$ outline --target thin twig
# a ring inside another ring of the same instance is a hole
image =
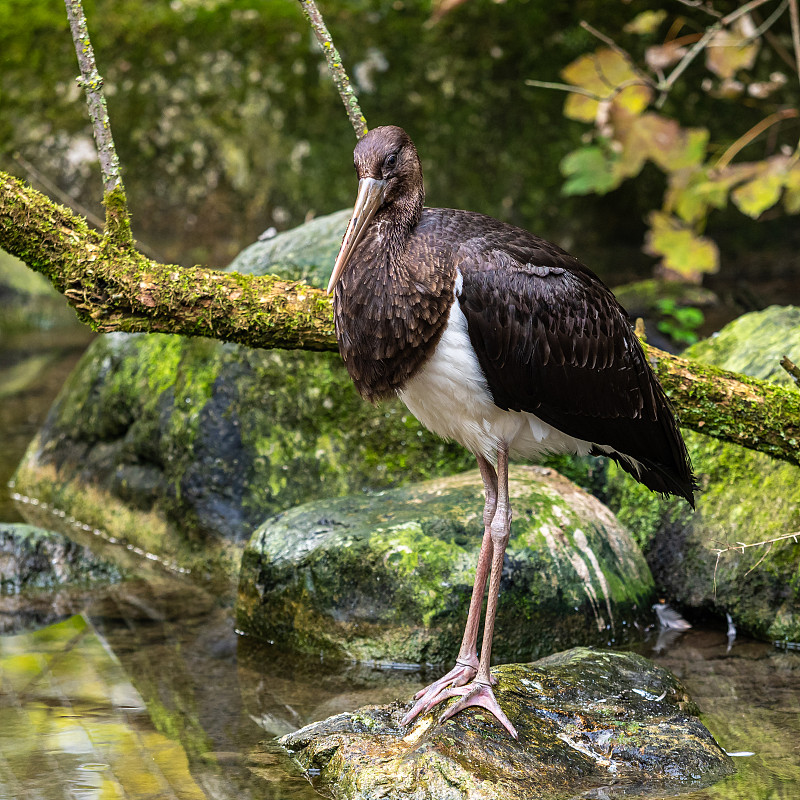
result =
[[[53,197],[57,199],[61,204],[70,208],[83,216],[101,232],[104,227],[105,222],[89,209],[88,209],[50,180],[33,165],[17,152],[11,157],[27,175],[30,183],[38,183]],[[135,243],[138,250],[154,260],[164,262],[163,256],[149,245],[137,239]]]
[[[601,103],[612,100],[623,91],[632,86],[643,86],[647,88],[652,88],[652,83],[642,79],[631,79],[623,82],[616,86],[606,95],[601,95],[576,85],[553,82],[541,81],[533,79],[526,79],[525,84],[533,87],[551,89],[562,91],[587,97]]]
[[[93,48],[90,39],[81,0],[65,0],[65,5],[81,74],[78,82],[85,92],[103,178],[104,190],[109,193],[121,183],[119,163],[111,133],[106,104],[102,89],[104,82],[97,69]]]
[[[795,56],[798,79],[800,79],[800,14],[798,11],[798,4],[797,0],[790,0],[790,16],[793,47]]]
[[[32,164],[16,152],[12,158],[27,174],[30,183],[39,183],[49,194],[57,199],[61,204],[69,207],[86,218],[89,222],[101,231],[104,226],[104,221],[61,189],[44,175]]]
[[[743,553],[745,549],[767,545],[771,545],[778,542],[792,539],[796,544],[800,538],[800,531],[785,534],[759,542],[751,543],[737,542],[732,545],[729,545],[723,548],[716,548],[712,551],[720,555],[733,550],[737,550]]]
[[[781,359],[780,364],[783,369],[791,376],[800,389],[800,369],[788,356],[784,355]]]
[[[767,547],[763,554],[753,566],[745,573],[744,577],[746,577],[758,567],[764,560],[771,551],[773,546],[773,542],[768,542]]]
[[[352,126],[358,139],[362,138],[367,132],[366,120],[361,110],[356,96],[353,90],[348,76],[343,66],[341,57],[325,24],[321,13],[313,0],[300,0],[301,6],[325,55],[333,80],[338,90]]]
[[[700,0],[679,0],[680,3],[690,8],[704,11],[710,15],[719,18],[723,15],[714,9],[711,5]]]
[[[790,108],[788,109],[783,109],[770,115],[762,120],[741,136],[732,144],[726,150],[714,165],[714,169],[722,169],[726,167],[740,151],[765,130],[777,123],[785,119],[800,117],[800,112],[796,109]]]
[[[763,546],[768,546],[768,551],[744,574],[747,575],[760,564],[771,550],[773,545],[778,542],[790,539],[797,543],[800,536],[800,530],[796,532],[785,534],[766,540],[754,543],[749,543],[739,542],[725,547],[711,550],[716,553],[716,556],[713,577],[713,584],[714,596],[716,599],[717,585],[716,579],[717,571],[721,556],[725,553],[733,550],[737,550],[743,552],[748,548]]]
[[[789,0],[783,0],[778,7],[764,22],[760,24],[746,42],[750,43],[756,40],[765,34],[772,26],[784,13],[789,3]]]
[[[622,56],[626,60],[632,63],[631,55],[626,51],[612,39],[595,28],[591,24],[584,20],[581,20],[579,24],[585,30],[598,39],[603,42],[613,50]]]
[[[657,87],[661,93],[656,104],[656,108],[661,108],[666,100],[667,95],[674,84],[698,54],[703,50],[710,39],[722,28],[722,22],[717,22],[710,26],[702,37],[693,45],[666,79]]]
[[[118,158],[114,144],[103,89],[103,80],[98,71],[81,0],[65,0],[65,6],[81,74],[79,82],[85,92],[100,164],[104,189],[104,202],[106,206],[106,233],[119,244],[133,245],[128,212]]]
[[[758,7],[772,0],[751,0],[751,2],[745,4],[721,19],[721,23],[725,26],[729,25],[741,17]]]
[[[665,81],[661,82],[657,87],[661,94],[656,103],[656,108],[661,108],[666,100],[667,95],[674,84],[700,52],[705,48],[708,42],[721,28],[731,24],[754,9],[771,0],[753,0],[746,4],[709,27],[700,40],[688,51]]]
[[[777,35],[770,30],[764,32],[764,37],[771,46],[780,59],[790,68],[795,69],[795,62],[790,52],[785,48]]]

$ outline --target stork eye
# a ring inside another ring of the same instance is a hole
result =
[[[394,168],[397,163],[397,154],[393,154],[388,155],[385,161],[385,166],[389,168]]]

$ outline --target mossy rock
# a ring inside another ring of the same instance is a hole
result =
[[[465,468],[474,461],[462,448],[428,434],[397,400],[375,407],[362,402],[336,354],[252,349],[214,341],[157,334],[112,334],[96,339],[64,386],[39,434],[31,444],[15,476],[16,490],[62,510],[67,514],[167,560],[191,568],[220,568],[235,574],[241,547],[267,515],[315,498],[383,488]],[[335,215],[257,244],[258,258],[250,254],[241,268],[299,273],[324,284],[342,235]]]
[[[291,231],[258,241],[247,247],[232,261],[225,271],[259,275],[274,274],[286,279],[300,280],[322,289],[327,285],[332,267],[344,236],[352,211],[348,208],[314,219]]]
[[[724,552],[717,561],[716,550],[740,543],[759,542],[800,530],[800,468],[756,452],[691,432],[684,433],[700,486],[694,515],[680,501],[660,499],[610,466],[607,488],[610,505],[643,546],[657,583],[670,598],[685,606],[731,614],[738,626],[763,639],[800,641],[800,545],[789,539],[770,546]],[[687,357],[792,387],[791,377],[780,367],[780,357],[785,354],[800,362],[800,308],[776,306],[738,318],[714,336],[689,348]]]
[[[268,519],[254,534],[242,558],[236,626],[245,633],[309,654],[360,661],[444,664],[454,660],[463,632],[483,530],[482,484],[477,470],[385,492],[312,502]],[[540,467],[512,466],[509,476],[514,519],[503,574],[493,654],[498,660],[529,660],[577,643],[605,644],[626,639],[633,623],[648,614],[654,586],[644,559],[626,531],[601,503],[552,470]]]
[[[408,706],[367,707],[314,723],[280,740],[309,773],[316,788],[336,800],[365,800],[378,797],[393,800],[561,800],[578,797],[661,796],[709,784],[735,771],[731,760],[696,716],[698,712],[682,684],[670,673],[638,655],[578,648],[531,663],[494,668],[496,698],[519,732],[518,743],[483,709],[467,709],[442,725],[437,722],[441,707],[419,718],[409,730],[399,723]]]

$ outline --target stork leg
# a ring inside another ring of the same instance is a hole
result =
[[[444,676],[418,692],[414,698],[416,702],[402,720],[402,725],[407,725],[421,713],[428,710],[450,695],[444,693],[450,686],[462,686],[474,678],[479,667],[477,652],[477,640],[484,594],[492,556],[493,546],[491,532],[491,526],[495,513],[497,502],[498,480],[496,471],[484,456],[478,456],[477,460],[484,486],[485,502],[483,515],[484,531],[464,634],[455,666]]]
[[[451,686],[444,692],[444,696],[460,696],[460,700],[444,712],[439,721],[443,723],[466,708],[472,706],[480,706],[492,713],[516,740],[518,735],[516,730],[497,702],[491,687],[492,679],[490,674],[492,642],[505,549],[510,535],[511,511],[508,493],[508,446],[501,446],[498,450],[498,490],[496,510],[490,528],[492,544],[492,562],[485,624],[479,666],[474,681],[462,686]]]

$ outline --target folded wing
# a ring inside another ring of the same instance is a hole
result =
[[[463,242],[456,260],[463,279],[459,301],[468,323],[469,337],[488,382],[495,404],[504,409],[530,412],[561,431],[594,444],[593,453],[610,456],[645,485],[656,491],[678,495],[693,503],[693,480],[688,455],[671,407],[621,306],[601,281],[569,254],[530,234],[505,243],[501,231]]]

